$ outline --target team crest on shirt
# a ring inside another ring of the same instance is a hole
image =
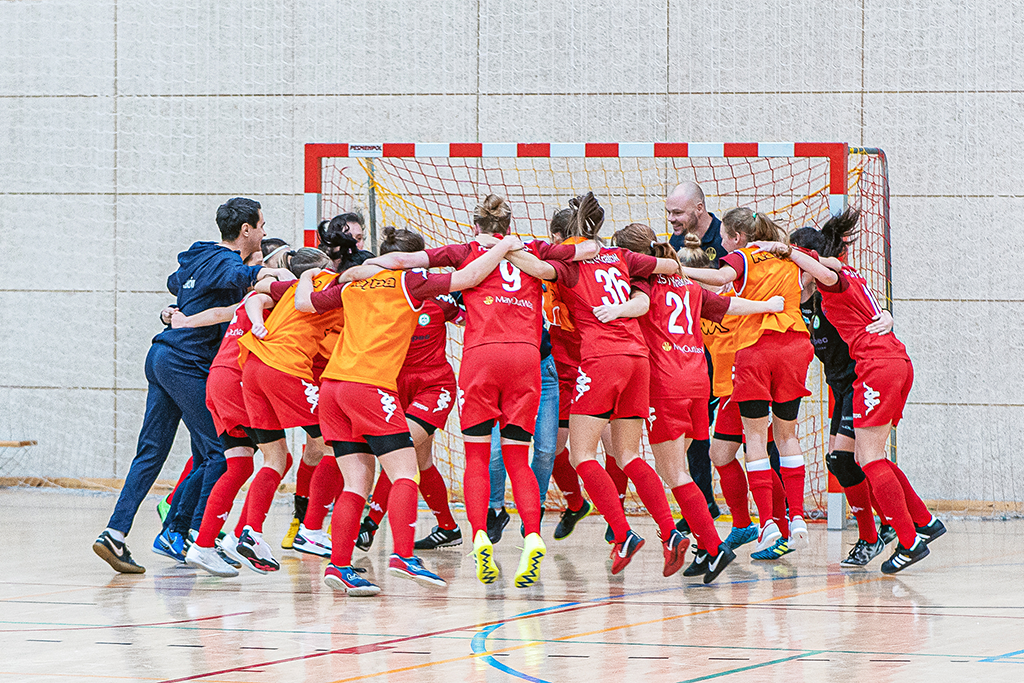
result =
[[[812,326],[816,331],[820,326],[820,320],[819,316],[815,315],[816,316],[813,316]]]
[[[430,318],[429,314],[424,313],[419,316],[418,321],[419,326],[425,326],[430,323]]]
[[[714,261],[717,257],[717,253],[714,247],[708,247],[705,252],[710,261]]]
[[[665,340],[662,345],[663,350],[667,352],[672,350],[672,344],[666,341]]]
[[[494,303],[494,297],[489,295],[484,297],[483,302],[486,305],[490,305]]]

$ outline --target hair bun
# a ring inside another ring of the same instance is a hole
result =
[[[700,248],[701,244],[701,239],[697,236],[691,233],[686,233],[684,240],[684,248]]]

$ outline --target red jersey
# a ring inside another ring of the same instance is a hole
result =
[[[541,339],[543,294],[539,280],[523,273],[509,262],[503,260],[479,285],[463,291],[463,299],[466,310],[466,325],[464,348],[471,348],[485,344],[507,342],[530,343],[539,349]],[[466,244],[451,245],[427,250],[430,267],[452,267],[459,268],[487,253],[479,244],[473,242]],[[539,240],[525,242],[525,249],[542,260],[572,258],[576,247],[565,245],[554,246]]]
[[[655,274],[647,283],[638,283],[637,287],[649,295],[651,302],[648,313],[638,320],[650,353],[651,363],[651,395],[687,398],[700,398],[709,396],[711,390],[704,350],[701,317],[716,323],[721,322],[730,305],[729,299],[705,290],[698,284],[682,276]]]
[[[417,318],[417,322],[401,373],[426,374],[439,368],[450,367],[446,356],[447,322],[455,322],[461,317],[462,311],[449,293],[426,300]]]
[[[252,291],[247,294],[236,309],[211,367],[225,367],[237,370],[241,369],[238,361],[239,355],[238,339],[243,335],[251,330],[252,324],[244,308],[246,302],[256,291]],[[269,315],[271,310],[267,309],[262,313],[265,321]]]
[[[817,283],[822,296],[822,310],[849,347],[850,357],[855,361],[870,359],[897,358],[910,360],[905,347],[892,333],[881,335],[867,332],[865,328],[881,310],[870,291],[864,278],[853,268],[844,266],[835,285],[829,286]]]
[[[639,254],[617,247],[604,247],[594,259],[574,262],[553,261],[563,301],[569,306],[574,324],[581,335],[581,357],[586,358],[616,355],[648,356],[647,348],[637,320],[632,318],[621,318],[608,323],[599,322],[592,309],[597,306],[627,303],[630,297],[631,288],[630,283],[632,278],[646,278],[652,275],[657,265],[657,259],[651,256]]]

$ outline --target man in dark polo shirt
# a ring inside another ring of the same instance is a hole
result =
[[[707,211],[705,204],[705,196],[699,185],[691,181],[684,181],[676,186],[668,196],[665,203],[667,216],[673,231],[669,242],[677,251],[683,246],[686,233],[691,233],[701,238],[701,245],[717,269],[719,265],[719,258],[726,253],[722,246],[721,237],[721,220]]]

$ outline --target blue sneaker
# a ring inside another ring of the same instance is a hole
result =
[[[751,554],[751,560],[775,560],[793,551],[788,545],[788,539],[780,538],[772,545],[764,549]]]
[[[606,525],[606,530],[604,536],[605,541],[609,544],[615,544],[614,536],[615,538],[614,532],[610,526],[611,525]]]
[[[734,550],[744,545],[753,541],[758,537],[759,529],[757,525],[753,524],[749,526],[741,528],[733,527],[728,536],[723,543]]]
[[[153,552],[173,559],[181,563],[185,563],[185,548],[184,539],[181,534],[168,530],[164,530],[155,538],[153,546]]]
[[[376,585],[361,577],[351,566],[341,567],[329,563],[325,571],[324,583],[333,589],[346,592],[351,597],[368,597],[378,595],[381,589]]]
[[[391,554],[389,562],[388,572],[393,575],[413,580],[422,585],[430,587],[446,587],[447,583],[442,578],[426,569],[419,558],[414,556],[408,558],[404,558],[396,554]]]

